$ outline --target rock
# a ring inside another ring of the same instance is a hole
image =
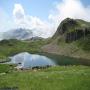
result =
[[[54,36],[52,37],[56,38],[59,37],[63,37],[63,38],[66,42],[70,42],[75,41],[81,38],[85,38],[89,33],[90,35],[90,23],[82,20],[77,19],[73,19],[67,18],[66,19],[62,21],[58,27],[56,32]]]

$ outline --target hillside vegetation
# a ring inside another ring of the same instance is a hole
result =
[[[41,46],[45,45],[47,43],[47,39],[46,41],[44,40],[38,40],[32,41],[34,40],[28,41],[30,40],[26,41],[22,41],[13,39],[9,40],[4,40],[0,41],[0,58],[3,59],[9,56],[11,56],[21,52],[28,52],[33,53],[37,53],[41,52],[40,47],[41,49]]]

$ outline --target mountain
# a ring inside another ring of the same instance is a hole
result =
[[[46,45],[42,47],[42,49],[44,52],[53,53],[61,55],[69,56],[74,57],[81,58],[90,59],[90,22],[87,22],[83,20],[77,19],[75,19],[67,18],[63,20],[59,25],[57,29],[57,30],[54,35],[50,40],[49,44]]]
[[[81,38],[83,38],[88,37],[86,36],[90,34],[90,22],[88,22],[78,19],[75,20],[75,19],[66,18],[66,19],[62,21],[58,27],[56,32],[54,36],[52,37],[58,38],[56,37],[62,36],[65,40],[67,42],[71,42],[77,40]]]
[[[28,29],[18,28],[19,29],[10,30],[6,32],[4,32],[2,36],[3,36],[3,39],[13,39],[24,40],[31,39],[29,38],[33,37],[33,33]]]

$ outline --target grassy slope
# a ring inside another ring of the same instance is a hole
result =
[[[59,66],[55,67],[52,67],[45,70],[35,71],[29,71],[31,70],[27,71],[28,70],[24,71],[13,71],[12,73],[8,73],[4,75],[3,76],[0,72],[0,88],[11,87],[18,87],[19,89],[20,90],[89,90],[90,88],[90,67],[84,66],[64,66],[58,67]]]
[[[49,44],[43,46],[42,48],[43,52],[54,53],[55,54],[68,56],[77,58],[90,59],[90,42],[86,40],[81,40],[83,39],[75,41],[71,43],[66,43],[61,39],[57,39],[59,38],[56,39],[52,42]]]
[[[5,41],[1,41],[0,44],[0,58],[7,58],[5,57],[9,56],[22,52],[26,52],[35,53],[40,52],[40,50],[41,46],[46,44],[46,41],[42,40],[32,41],[26,41],[12,40],[3,40]]]
[[[12,64],[14,65],[6,64],[0,64],[0,73],[9,73],[13,71],[15,66],[17,65]]]

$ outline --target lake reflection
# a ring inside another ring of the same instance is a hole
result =
[[[24,52],[19,54],[18,54],[12,57],[10,57],[11,59],[11,63],[18,64],[18,66],[16,67],[21,68],[29,68],[37,66],[46,66],[48,65],[52,66],[56,64],[50,59],[45,56],[33,54],[30,54],[26,52]]]

